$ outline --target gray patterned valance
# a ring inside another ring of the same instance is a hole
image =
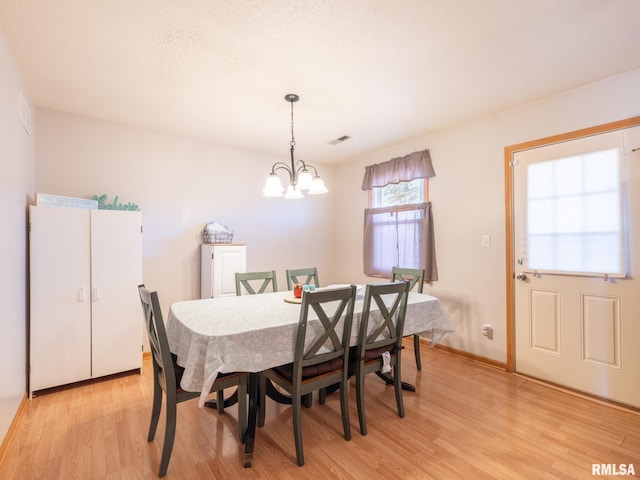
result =
[[[405,156],[394,158],[386,162],[365,167],[365,173],[362,185],[362,190],[369,190],[375,187],[382,187],[386,185],[423,178],[427,178],[435,176],[429,151],[427,148],[426,150],[414,152]]]

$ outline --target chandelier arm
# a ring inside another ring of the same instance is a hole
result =
[[[296,164],[301,164],[296,170],[296,176],[298,176],[300,172],[306,169],[312,169],[316,175],[313,176],[317,177],[319,176],[317,170],[313,165],[305,163],[303,160],[298,160]]]
[[[306,168],[310,166],[307,164],[302,160],[298,160],[295,164],[296,165],[300,165],[295,169],[296,175],[296,177],[298,177],[300,172],[306,169]]]
[[[271,174],[275,174],[276,170],[284,170],[288,173],[290,181],[293,185],[294,174],[290,167],[286,164],[282,162],[276,162],[272,167]]]
[[[319,176],[316,168],[313,166],[309,164],[306,164],[307,169],[308,168],[313,169],[314,173],[315,173],[315,177],[318,177]]]

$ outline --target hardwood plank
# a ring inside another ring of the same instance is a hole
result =
[[[304,409],[302,417],[305,458],[305,467],[296,466],[290,407],[268,401],[265,426],[257,431],[253,468],[242,469],[243,446],[237,438],[237,407],[229,407],[222,416],[213,410],[198,408],[196,401],[179,404],[176,440],[166,479],[303,479],[367,478],[371,480],[401,477],[420,479],[564,479],[591,478],[592,463],[634,464],[636,476],[640,476],[640,414],[562,391],[446,351],[422,348],[423,370],[416,372],[411,340],[406,342],[402,377],[417,387],[416,393],[404,392],[406,416],[402,420],[397,414],[393,390],[371,375],[366,381],[368,436],[362,437],[359,432],[353,384],[350,391],[351,441],[343,437],[338,395],[330,395],[325,405]],[[47,393],[28,401],[6,446],[0,477],[15,480],[50,479],[157,479],[164,429],[163,411],[154,442],[146,442],[152,394],[152,370],[147,357],[142,374],[134,374]]]

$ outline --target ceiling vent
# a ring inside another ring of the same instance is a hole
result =
[[[337,145],[342,143],[351,138],[351,137],[347,135],[344,135],[334,140],[329,142],[330,145]]]

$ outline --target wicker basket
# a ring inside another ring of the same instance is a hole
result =
[[[204,239],[205,243],[231,243],[233,238],[233,233],[231,232],[220,231],[210,232],[204,231]]]

